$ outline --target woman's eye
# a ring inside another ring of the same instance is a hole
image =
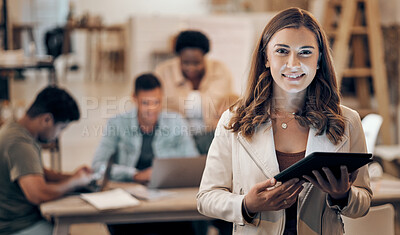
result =
[[[280,54],[287,54],[290,52],[288,50],[281,48],[279,49],[277,49],[276,52]]]
[[[308,50],[302,50],[304,51],[300,51],[299,54],[302,55],[311,55],[312,53],[312,51]]]

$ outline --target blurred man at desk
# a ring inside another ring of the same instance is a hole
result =
[[[162,92],[161,84],[157,78],[151,74],[143,74],[136,79],[134,86],[133,99],[138,107],[109,120],[105,130],[106,132],[99,145],[96,151],[92,166],[95,172],[100,171],[107,162],[109,157],[115,152],[117,152],[116,161],[112,168],[111,177],[113,180],[126,181],[133,181],[141,183],[145,183],[149,181],[151,174],[151,166],[153,158],[192,157],[199,155],[194,142],[190,135],[186,122],[178,113],[162,111]]]
[[[78,107],[74,99],[64,90],[49,86],[40,92],[31,106],[23,117],[16,122],[12,121],[4,125],[0,130],[0,234],[39,234],[43,235],[52,234],[52,225],[43,219],[38,208],[38,204],[58,198],[71,191],[88,184],[91,180],[91,173],[89,168],[81,167],[72,175],[57,173],[44,168],[42,162],[39,141],[53,141],[70,122],[78,120],[80,115]]]
[[[162,92],[161,84],[157,78],[151,74],[143,74],[136,79],[134,86],[133,99],[137,107],[124,114],[121,114],[109,120],[106,129],[106,133],[102,139],[96,152],[92,166],[95,172],[100,172],[104,165],[107,164],[108,159],[115,151],[117,154],[115,163],[112,167],[111,176],[112,180],[127,181],[134,181],[140,183],[146,183],[150,180],[153,158],[195,157],[199,155],[194,142],[189,133],[188,127],[185,121],[178,113],[162,111]],[[147,234],[149,231],[152,234],[162,234],[162,232],[175,231],[179,234],[192,234],[194,233],[179,232],[181,228],[186,231],[191,231],[191,223],[160,223],[156,225],[152,224],[118,225],[109,226],[111,234],[128,234],[134,232],[137,234]]]

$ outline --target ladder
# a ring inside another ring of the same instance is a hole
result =
[[[384,56],[384,50],[382,32],[380,24],[380,17],[378,0],[329,0],[326,4],[324,20],[323,24],[332,44],[334,61],[339,89],[343,78],[354,78],[357,98],[360,105],[359,111],[362,117],[371,112],[370,77],[372,81],[372,85],[377,103],[377,111],[383,118],[381,130],[382,144],[393,144],[393,122],[390,110],[389,91]]]

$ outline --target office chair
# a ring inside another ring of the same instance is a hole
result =
[[[383,205],[371,207],[367,215],[363,217],[355,219],[350,218],[343,216],[342,217],[344,224],[345,235],[357,235],[361,234],[366,235],[374,235],[378,234],[387,235],[395,235],[395,213],[393,205],[388,203]]]
[[[374,150],[377,138],[383,119],[381,115],[371,113],[371,114],[366,115],[362,120],[362,124],[365,135],[368,153],[374,153]]]

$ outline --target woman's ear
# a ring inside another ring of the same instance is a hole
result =
[[[268,59],[266,63],[265,62],[265,66],[268,70],[270,67],[270,65]]]

